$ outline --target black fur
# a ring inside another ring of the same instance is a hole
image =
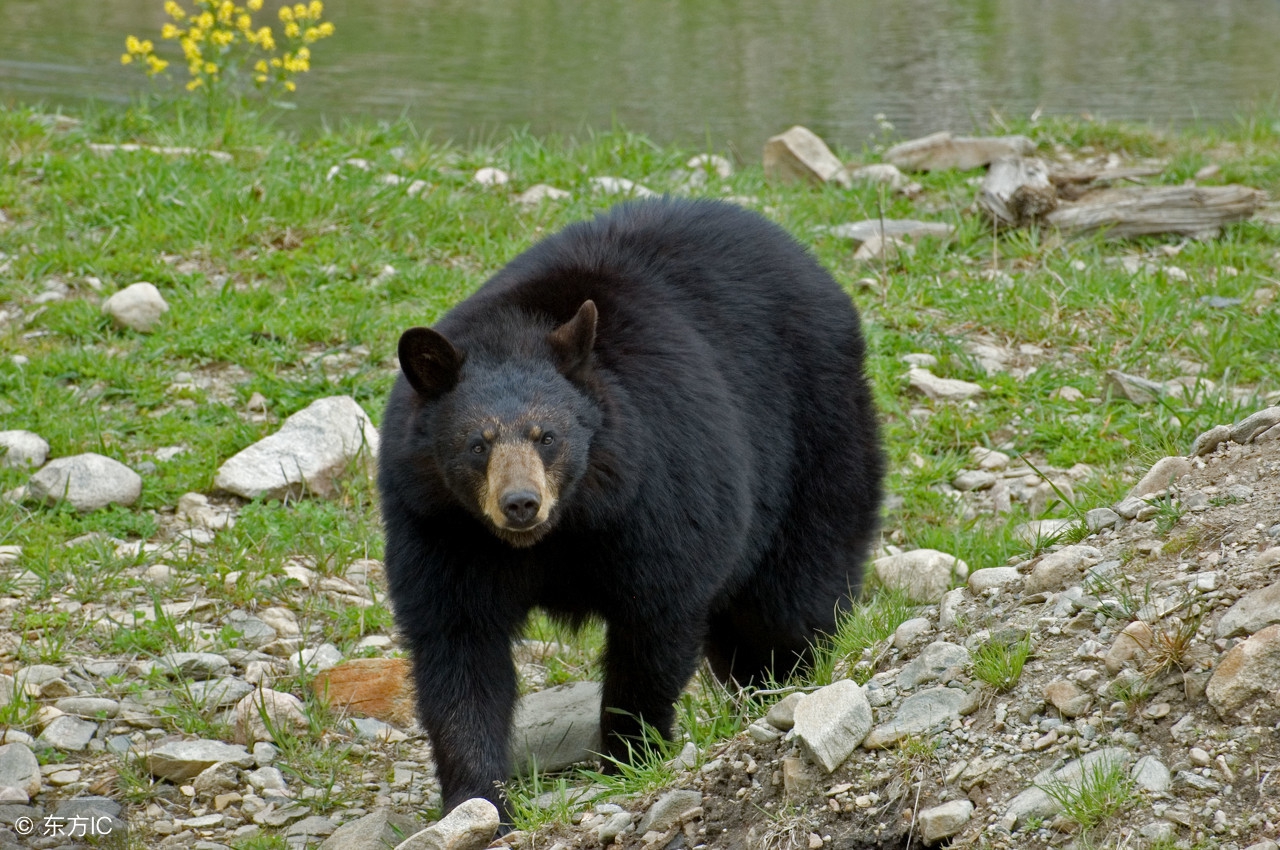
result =
[[[475,795],[502,803],[494,784],[508,777],[508,734],[518,690],[509,647],[535,605],[575,623],[594,616],[607,623],[602,724],[607,755],[625,756],[624,738],[640,734],[638,718],[669,733],[675,700],[705,654],[719,677],[746,683],[789,672],[859,588],[863,563],[876,530],[883,468],[857,312],[829,274],[782,229],[753,213],[718,202],[658,200],[625,204],[589,222],[574,224],[523,253],[438,322],[439,340],[409,331],[400,353],[426,365],[397,380],[383,421],[379,481],[386,534],[386,568],[398,624],[412,652],[420,716],[433,744],[446,810]],[[545,463],[564,474],[559,502],[533,545],[512,546],[478,513],[473,493],[485,459],[473,451],[479,423],[484,418],[530,423],[555,433],[555,445],[537,447]]]

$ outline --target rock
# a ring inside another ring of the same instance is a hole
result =
[[[49,505],[54,505],[64,500],[79,512],[88,512],[102,508],[111,504],[132,505],[141,495],[142,479],[138,474],[122,463],[94,452],[54,459],[32,476],[26,487],[27,498]]]
[[[964,400],[982,395],[986,391],[979,385],[961,380],[938,377],[927,369],[913,367],[908,372],[907,376],[909,388],[935,401],[957,401]]]
[[[763,169],[767,179],[788,183],[802,181],[817,185],[832,182],[848,188],[850,184],[849,176],[841,162],[818,136],[802,126],[794,126],[787,131],[770,138],[763,148]]]
[[[244,747],[211,740],[193,740],[167,743],[147,753],[145,758],[148,769],[155,776],[178,784],[193,778],[209,767],[220,762],[228,762],[242,768],[253,767],[253,758]]]
[[[511,757],[514,775],[527,775],[535,766],[538,771],[556,771],[588,759],[601,750],[599,721],[601,693],[599,684],[594,682],[574,682],[523,696],[517,705],[511,738]]]
[[[319,672],[334,667],[344,659],[341,653],[333,644],[326,643],[314,648],[304,648],[290,656],[288,660],[290,672],[296,675],[304,670],[313,675]]]
[[[1059,679],[1048,684],[1044,690],[1044,697],[1050,703],[1066,718],[1075,718],[1087,713],[1092,704],[1092,697],[1070,681]]]
[[[847,679],[838,681],[808,695],[794,709],[794,734],[808,758],[829,773],[835,770],[861,743],[872,728],[872,712],[863,689],[852,681]]]
[[[969,800],[954,800],[919,812],[917,821],[924,844],[933,844],[958,833],[969,823],[975,807]]]
[[[246,745],[259,741],[273,741],[277,732],[295,734],[307,732],[310,727],[302,701],[292,694],[267,688],[263,688],[242,698],[235,706],[235,725],[237,742]]]
[[[265,766],[247,773],[246,778],[249,785],[257,792],[280,791],[287,789],[288,785],[281,770],[272,766]]]
[[[1103,556],[1099,550],[1091,546],[1076,544],[1044,556],[1036,563],[1022,590],[1027,595],[1049,591],[1058,591],[1071,584],[1077,583],[1086,568],[1099,562]]]
[[[0,788],[7,787],[21,789],[30,797],[40,793],[42,775],[39,763],[29,747],[21,743],[10,743],[0,746]]]
[[[45,464],[50,448],[48,443],[38,435],[24,430],[0,430],[0,467],[18,469],[39,468]]]
[[[899,169],[893,165],[885,163],[877,163],[846,169],[850,183],[863,183],[875,185],[886,185],[895,191],[901,190],[909,185],[909,178]]]
[[[85,749],[98,731],[98,726],[95,722],[64,714],[56,718],[44,728],[37,740],[62,751],[78,752]]]
[[[1127,766],[1133,757],[1127,750],[1119,747],[1108,747],[1091,751],[1082,757],[1072,761],[1056,771],[1047,771],[1037,776],[1034,785],[1015,795],[1004,817],[1015,826],[1029,817],[1049,818],[1060,812],[1060,804],[1042,789],[1052,784],[1078,793],[1086,771],[1101,769],[1109,765]]]
[[[1230,436],[1233,442],[1243,444],[1249,442],[1259,435],[1280,423],[1280,406],[1273,406],[1253,414],[1240,421],[1231,427]]]
[[[1113,527],[1121,518],[1117,512],[1109,508],[1102,507],[1089,510],[1085,514],[1085,525],[1090,533],[1096,533],[1104,528]]]
[[[573,196],[570,192],[544,184],[537,184],[516,196],[516,201],[525,206],[536,206],[545,201],[567,200]]]
[[[1064,533],[1077,523],[1074,519],[1045,519],[1029,521],[1016,526],[1012,531],[1012,535],[1017,539],[1029,545],[1038,546],[1045,546],[1057,540]]]
[[[1147,755],[1138,759],[1131,771],[1131,777],[1139,788],[1155,794],[1164,793],[1168,791],[1172,784],[1172,776],[1169,770],[1160,760],[1153,756]]]
[[[1035,517],[1041,517],[1058,504],[1063,504],[1069,507],[1075,502],[1075,496],[1073,486],[1070,481],[1064,478],[1057,478],[1050,481],[1044,481],[1037,485],[1032,492],[1028,508],[1030,514]]]
[[[163,314],[169,310],[169,306],[157,288],[149,282],[138,282],[122,289],[105,300],[102,305],[102,312],[110,317],[116,326],[144,333],[150,332],[159,322]]]
[[[994,486],[998,480],[995,474],[982,470],[966,470],[955,477],[951,483],[954,488],[963,492],[987,490]]]
[[[918,692],[907,697],[903,700],[893,720],[874,728],[861,744],[866,749],[888,748],[909,736],[926,732],[936,727],[959,719],[968,702],[968,694],[959,688],[937,687]]]
[[[385,743],[397,743],[407,740],[408,736],[391,725],[380,720],[372,718],[350,718],[345,722],[358,740],[366,740],[379,741]]]
[[[482,167],[476,171],[473,177],[473,181],[482,186],[500,186],[505,185],[510,182],[510,175],[501,169],[493,167]]]
[[[119,710],[119,703],[115,700],[99,697],[88,697],[72,696],[58,699],[55,703],[55,707],[66,714],[93,720],[114,718]]]
[[[883,159],[905,171],[968,170],[987,165],[1000,157],[1029,155],[1035,151],[1035,143],[1025,136],[1015,135],[996,137],[954,137],[949,132],[944,131],[895,145],[885,152]]]
[[[1159,511],[1156,507],[1142,499],[1135,497],[1128,497],[1113,506],[1121,518],[1143,520],[1155,515]]]
[[[1138,405],[1150,404],[1156,401],[1159,397],[1170,394],[1170,388],[1164,384],[1139,377],[1123,373],[1117,370],[1108,370],[1104,382],[1104,392],[1108,392],[1113,396],[1127,400]]]
[[[222,655],[206,652],[177,652],[168,654],[158,659],[156,667],[178,677],[202,680],[225,676],[231,672],[231,663]]]
[[[1185,475],[1189,474],[1192,470],[1191,462],[1187,458],[1180,456],[1170,456],[1157,461],[1129,493],[1127,497],[1143,497],[1163,493]]]
[[[1251,635],[1270,625],[1280,623],[1280,580],[1266,587],[1253,591],[1236,602],[1220,619],[1215,629],[1215,634],[1220,638]]]
[[[1259,698],[1266,698],[1280,688],[1280,624],[1264,628],[1229,650],[1219,659],[1206,690],[1209,701],[1223,720],[1241,718],[1247,713],[1243,710]],[[1272,702],[1271,711],[1277,707]]]
[[[916,658],[906,664],[899,673],[896,680],[897,687],[902,690],[909,690],[948,675],[949,671],[961,671],[971,662],[970,654],[964,647],[944,641],[935,641],[924,648]]]
[[[348,711],[403,727],[412,727],[416,716],[415,699],[409,660],[401,658],[349,659],[316,674],[312,681],[312,689],[323,697],[336,709]]]
[[[1136,621],[1127,625],[1116,638],[1104,657],[1105,666],[1113,676],[1132,661],[1141,660],[1149,651],[1154,640],[1154,633],[1150,625],[1142,621]]]
[[[623,811],[609,814],[605,822],[596,828],[596,837],[602,847],[606,847],[631,826],[632,815],[628,812]]]
[[[1189,457],[1200,457],[1212,453],[1219,445],[1230,440],[1232,429],[1224,425],[1219,425],[1199,435],[1193,443]]]
[[[589,183],[594,192],[610,195],[623,195],[635,197],[656,197],[657,193],[645,186],[624,178],[609,176],[590,177]]]
[[[355,400],[347,395],[320,399],[286,419],[279,431],[248,447],[225,462],[217,472],[214,482],[216,487],[248,499],[298,497],[305,492],[327,497],[335,494],[335,480],[346,471],[355,460],[362,457],[367,461],[377,456],[378,434],[371,420]]]
[[[888,237],[873,236],[861,244],[854,254],[853,259],[859,261],[896,260],[901,252],[910,253],[910,249],[906,247],[906,243],[899,239]]]
[[[969,590],[976,595],[980,595],[991,589],[1002,589],[1022,581],[1022,576],[1015,567],[991,567],[977,570],[970,574],[968,581]]]
[[[689,170],[704,174],[712,174],[720,179],[725,179],[733,175],[733,167],[731,162],[720,154],[697,154],[686,161],[685,166]]]
[[[950,554],[931,549],[918,549],[876,559],[873,563],[874,577],[885,588],[905,593],[911,601],[923,603],[937,603],[956,580],[964,580],[969,574],[968,564]]]
[[[386,809],[379,809],[358,819],[346,823],[339,827],[320,845],[319,850],[389,850],[402,842],[404,838],[418,831],[418,827],[411,817]]]
[[[313,815],[304,818],[288,826],[284,832],[289,846],[294,847],[301,845],[307,846],[314,842],[307,839],[323,838],[332,835],[338,826],[329,818],[317,815]],[[301,841],[293,841],[288,839],[301,839]]]
[[[479,850],[488,846],[500,824],[499,812],[492,803],[482,798],[474,798],[460,804],[435,824],[413,835],[398,845],[396,850]]]
[[[702,804],[702,794],[695,790],[673,790],[662,794],[639,821],[636,832],[642,835],[650,831],[664,832],[678,823],[681,815]]]
[[[851,240],[860,243],[864,243],[876,238],[900,240],[921,237],[946,237],[954,233],[954,226],[943,222],[929,222],[916,220],[878,219],[853,222],[829,227],[825,232],[832,236]]]
[[[932,631],[933,627],[931,620],[926,617],[916,617],[903,622],[895,629],[893,637],[893,646],[900,649],[908,647],[922,637]]]
[[[237,765],[227,762],[220,762],[212,765],[199,773],[191,783],[197,795],[205,797],[211,797],[221,793],[240,789],[242,785],[240,776],[241,772]]]
[[[794,714],[796,706],[807,696],[802,692],[795,692],[785,696],[772,705],[766,715],[766,721],[775,728],[784,732],[789,731],[795,726]]]

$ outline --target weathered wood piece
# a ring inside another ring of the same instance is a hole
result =
[[[1158,176],[1164,172],[1167,163],[1159,161],[1147,161],[1131,165],[1118,165],[1114,163],[1077,164],[1069,165],[1054,164],[1048,176],[1056,189],[1059,201],[1071,201],[1076,200],[1092,189],[1101,188],[1101,184],[1110,184],[1127,182],[1135,183],[1145,178]]]
[[[898,144],[886,151],[885,160],[905,171],[930,171],[951,169],[968,170],[984,166],[1001,157],[1027,155],[1034,152],[1036,144],[1028,138],[1020,135],[996,137],[955,137],[945,131]]]
[[[1169,233],[1200,237],[1216,235],[1224,224],[1249,219],[1265,202],[1265,193],[1254,188],[1233,184],[1226,186],[1205,187],[1187,186],[1143,187],[1098,190],[1087,194],[1074,203],[1064,203],[1044,218],[1048,223],[1077,236],[1103,230],[1110,238],[1126,238],[1143,235]]]
[[[1049,167],[1042,159],[1013,156],[997,159],[992,163],[978,195],[977,203],[997,223],[1009,226],[1018,227],[1030,224],[1058,206],[1057,192],[1049,177]]]
[[[851,184],[850,177],[843,164],[820,138],[807,128],[798,125],[767,140],[763,152],[763,166],[766,178],[783,182],[807,182],[817,185],[833,182],[848,189]]]

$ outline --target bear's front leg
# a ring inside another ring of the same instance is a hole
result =
[[[611,621],[608,626],[604,664],[601,724],[603,753],[608,759],[627,762],[631,751],[637,748],[644,739],[644,726],[650,727],[669,740],[674,716],[674,703],[696,669],[702,655],[702,629],[687,622],[659,621],[655,622]]]
[[[518,695],[517,682],[506,634],[481,633],[462,635],[417,635],[410,638],[419,717],[432,743],[445,814],[467,799],[482,797],[496,804],[504,822],[509,821],[500,784],[509,778],[509,738],[511,722]]]

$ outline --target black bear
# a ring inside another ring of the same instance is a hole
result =
[[[386,568],[397,624],[411,652],[419,714],[432,743],[446,811],[477,795],[503,805],[498,783],[508,778],[508,736],[518,689],[510,648],[534,606],[573,623],[599,617],[606,624],[602,715],[603,755],[624,758],[644,722],[669,735],[676,700],[705,654],[720,679],[748,683],[791,672],[855,594],[877,525],[883,467],[857,312],[833,278],[779,226],[725,202],[662,199],[628,203],[587,222],[574,224],[523,253],[430,328],[412,327],[399,340],[400,372],[383,419],[379,465]]]

